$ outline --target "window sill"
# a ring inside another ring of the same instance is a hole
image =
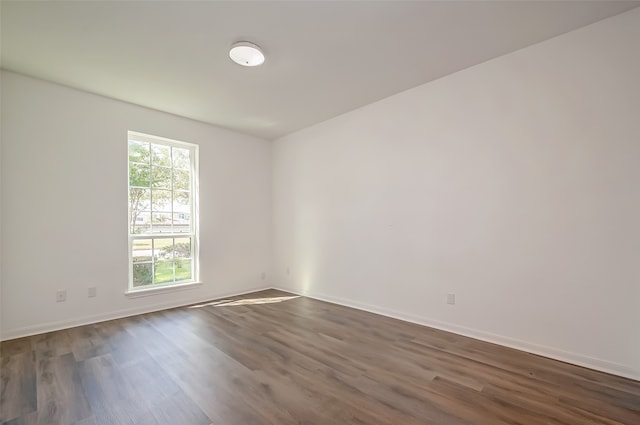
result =
[[[125,292],[125,296],[129,298],[134,298],[148,296],[185,290],[194,289],[197,287],[202,286],[202,282],[190,282],[188,283],[180,284],[176,285],[155,287],[150,288],[138,289],[130,289]]]

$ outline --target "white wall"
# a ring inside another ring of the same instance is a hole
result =
[[[274,219],[276,283],[283,288],[427,324],[640,379],[640,8],[607,20],[426,84],[274,141]],[[446,293],[456,293],[455,306],[445,304]]]
[[[269,272],[271,260],[271,193],[270,142],[238,134],[201,123],[3,71],[1,75],[2,93],[2,168],[1,172],[2,192],[2,339],[200,300],[269,286],[260,277],[261,272]],[[202,286],[184,291],[138,298],[125,298],[128,275],[127,226],[127,129],[198,144],[200,148],[200,265]],[[67,302],[55,303],[55,290],[67,288]],[[97,286],[97,298],[87,298],[88,286]]]

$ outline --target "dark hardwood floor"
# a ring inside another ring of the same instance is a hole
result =
[[[118,425],[183,425],[322,424],[411,425],[514,424],[535,425],[640,424],[640,382],[629,380],[464,337],[336,305],[275,291],[265,291],[199,306],[179,308],[3,342],[1,346],[1,387],[0,420],[3,424]]]

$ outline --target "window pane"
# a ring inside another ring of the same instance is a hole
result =
[[[152,284],[152,263],[143,263],[141,264],[133,264],[133,286],[135,287]]]
[[[129,213],[129,234],[136,235],[148,233],[151,231],[150,218],[151,213],[147,211],[134,211]]]
[[[150,160],[149,143],[134,141],[130,140],[128,145],[129,157],[129,162],[134,162],[148,164]]]
[[[153,188],[161,188],[169,190],[171,189],[171,169],[164,167],[155,167],[154,165],[152,173],[152,184]]]
[[[150,224],[136,224],[132,227],[131,234],[134,235],[140,235],[151,234],[152,232],[152,228]]]
[[[173,172],[173,190],[183,190],[188,191],[190,188],[190,172],[188,171],[175,169]]]
[[[156,260],[166,260],[173,259],[173,238],[158,238],[153,240],[153,254]]]
[[[131,188],[129,192],[129,211],[135,211],[150,210],[150,195],[151,193],[149,189]]]
[[[173,282],[174,278],[173,261],[160,261],[155,263],[155,267],[154,268],[155,272],[154,279],[154,283],[158,284],[161,283]]]
[[[190,154],[189,150],[185,149],[177,148],[172,148],[173,160],[173,167],[183,169],[190,170]]]
[[[172,225],[171,221],[172,213],[163,213],[165,212],[160,213],[152,212],[152,233],[168,233],[172,232]]]
[[[151,150],[152,166],[162,166],[171,167],[171,149],[169,146],[165,146],[156,144],[151,144]]]
[[[192,257],[191,246],[191,238],[175,238],[174,251],[174,258],[179,259],[177,258],[184,259],[188,259]]]
[[[176,259],[175,262],[175,281],[183,280],[192,279],[192,269],[191,265],[193,260],[187,259]]]
[[[149,239],[139,239],[133,241],[133,245],[132,249],[133,253],[133,263],[146,262],[152,262],[152,241]]]
[[[151,168],[150,166],[131,163],[129,165],[129,183],[130,187],[149,187],[151,178]]]
[[[152,211],[156,212],[157,211],[164,211],[171,212],[171,191],[167,190],[159,189],[152,189]]]
[[[190,226],[190,213],[173,213],[173,233],[189,233],[191,229]]]
[[[174,191],[173,210],[176,213],[190,213],[190,192]]]

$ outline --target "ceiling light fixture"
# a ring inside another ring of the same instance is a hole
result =
[[[229,54],[230,58],[239,65],[251,67],[262,65],[264,62],[265,58],[259,46],[249,42],[242,41],[232,44]]]

